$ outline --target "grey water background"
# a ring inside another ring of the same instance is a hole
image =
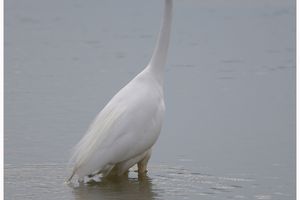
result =
[[[174,16],[171,43],[165,74],[165,97],[167,109],[164,126],[151,158],[147,177],[140,177],[132,170],[127,178],[103,181],[99,184],[66,186],[62,183],[68,174],[67,165],[71,148],[78,142],[95,116],[117,91],[143,69],[152,53],[161,21],[163,1],[129,0],[125,1],[109,0],[97,0],[83,1],[75,0],[29,1],[5,0],[5,46],[4,75],[5,95],[4,174],[5,199],[194,199],[295,199],[296,175],[295,163],[296,113],[296,87],[295,0],[225,0],[200,1],[196,0],[174,0]]]

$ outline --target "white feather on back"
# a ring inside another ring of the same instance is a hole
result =
[[[93,156],[93,154],[97,152],[102,146],[103,145],[101,145],[110,132],[111,127],[117,119],[121,116],[125,109],[119,108],[115,108],[111,109],[107,108],[100,113],[91,125],[89,129],[82,139],[80,141],[75,147],[73,151],[73,156],[72,154],[71,162],[74,163],[74,170],[76,171],[83,164]]]
[[[72,156],[70,160],[70,164],[73,163],[73,173],[78,171],[81,167],[85,168],[87,166],[82,166],[91,162],[90,160],[96,155],[94,154],[98,152],[105,146],[102,144],[109,135],[111,128],[122,114],[126,110],[121,107],[112,107],[108,104],[99,114],[91,125],[86,133],[76,146],[74,148],[72,152]],[[92,171],[82,173],[89,173],[87,175],[94,172],[91,168]],[[96,171],[97,166],[91,166],[95,168]],[[98,164],[101,165],[101,163]]]

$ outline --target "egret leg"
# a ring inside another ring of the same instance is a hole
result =
[[[115,176],[128,175],[129,172],[127,168],[127,170],[125,169],[122,170],[122,166],[119,164],[115,164],[111,171],[104,176],[107,177],[111,177]]]
[[[151,155],[151,149],[150,149],[143,158],[142,160],[141,160],[137,163],[138,167],[138,172],[139,174],[143,174],[147,173],[147,165]]]
[[[107,166],[104,170],[102,170],[101,174],[102,172],[103,177],[104,177],[108,176],[113,169],[115,165],[111,165]]]
[[[128,160],[126,160],[122,162],[115,164],[114,168],[112,169],[108,175],[108,176],[112,176],[116,175],[119,176],[124,175],[128,175],[129,169],[130,168],[134,165],[140,162],[142,167],[146,168],[147,164],[151,154],[151,149],[139,155]]]

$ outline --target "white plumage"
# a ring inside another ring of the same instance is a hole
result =
[[[159,136],[162,125],[165,110],[163,88],[163,74],[169,41],[171,27],[172,9],[172,0],[165,0],[165,7],[162,27],[160,32],[158,41],[151,60],[148,66],[117,93],[98,115],[84,136],[75,147],[71,161],[74,165],[70,181],[76,173],[81,180],[84,176],[93,175],[101,172],[104,177],[110,174],[121,175],[134,165],[138,163],[138,169],[139,173],[144,173],[151,154],[151,148]]]

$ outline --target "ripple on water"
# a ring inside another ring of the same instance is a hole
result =
[[[255,180],[250,179],[234,177],[220,177],[208,174],[202,174],[204,173],[190,171],[186,169],[173,167],[163,166],[156,166],[152,168],[153,177],[152,175],[153,181],[156,186],[160,187],[167,195],[175,197],[179,194],[184,196],[200,197],[206,196],[210,198],[214,197],[218,197],[222,193],[226,193],[230,192],[234,193],[238,193],[241,188],[243,188],[244,184]],[[167,181],[168,184],[161,184]]]
[[[140,177],[132,168],[128,177],[113,178],[101,180],[97,179],[87,184],[80,184],[76,183],[69,185],[62,184],[68,174],[64,164],[37,164],[35,165],[25,165],[21,166],[5,165],[5,199],[76,199],[80,200],[85,199],[97,199],[101,198],[106,199],[192,199],[254,199],[272,199],[273,196],[282,197],[281,193],[264,195],[256,192],[256,188],[250,187],[254,184],[257,184],[255,179],[248,178],[244,175],[218,176],[193,171],[180,167],[172,167],[165,165],[153,165],[149,167],[149,175]]]

